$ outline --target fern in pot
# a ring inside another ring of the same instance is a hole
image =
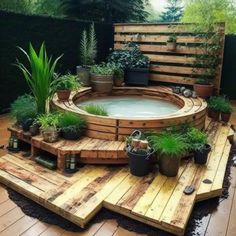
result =
[[[234,110],[230,103],[231,102],[227,99],[226,98],[224,102],[222,102],[221,109],[221,120],[224,122],[228,123],[230,120],[231,114],[232,114]]]
[[[60,113],[47,113],[49,114],[44,114],[39,116],[37,119],[37,121],[40,126],[41,133],[44,141],[47,142],[52,143],[58,141],[59,135],[59,129],[58,129]]]
[[[213,96],[209,98],[207,102],[208,106],[208,116],[214,120],[215,121],[219,121],[220,117],[220,112],[221,114],[222,107],[225,103],[225,98],[221,96]]]
[[[189,149],[189,146],[186,140],[182,134],[178,133],[174,133],[165,131],[159,134],[154,134],[149,136],[148,139],[152,146],[156,152],[157,153],[160,171],[163,175],[165,175],[169,177],[173,177],[177,175],[178,173],[181,158],[188,153]]]
[[[196,164],[204,165],[207,161],[209,152],[211,151],[211,147],[207,142],[207,133],[203,132],[205,131],[200,131],[199,129],[195,128],[191,128],[187,131],[186,138],[187,142],[189,143],[190,149],[194,154],[194,160]]]
[[[97,55],[97,42],[94,24],[91,24],[91,25],[88,31],[84,30],[82,34],[82,37],[80,45],[80,60],[82,65],[78,66],[77,67],[77,74],[81,81],[84,86],[90,86],[91,83],[90,78],[90,70],[91,66],[95,64],[95,60]]]
[[[81,86],[81,84],[77,76],[75,75],[68,74],[60,76],[56,75],[54,80],[51,85],[52,90],[57,93],[58,99],[62,101],[66,101],[69,100],[70,95],[73,90],[75,91],[79,89]]]
[[[62,114],[61,115],[59,118],[59,123],[58,125],[61,131],[61,134],[64,139],[72,140],[76,140],[80,138],[86,125],[85,119],[78,115],[74,114],[70,112],[66,112]]]
[[[112,91],[113,85],[113,77],[114,71],[111,65],[103,63],[101,64],[92,66],[90,72],[91,72],[91,76],[92,88],[95,92],[108,93],[109,93]]]

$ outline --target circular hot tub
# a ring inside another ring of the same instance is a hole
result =
[[[133,130],[138,129],[144,131],[159,131],[178,124],[189,122],[194,126],[201,129],[205,127],[206,109],[207,105],[205,101],[199,98],[186,98],[179,95],[173,94],[171,89],[167,87],[154,87],[150,88],[130,87],[113,88],[112,93],[108,95],[92,92],[90,88],[84,88],[77,92],[71,95],[70,101],[66,102],[59,102],[55,94],[53,101],[54,105],[58,108],[76,113],[84,117],[87,121],[86,136],[94,138],[109,140],[122,140],[133,132]],[[93,104],[103,106],[108,111],[108,116],[99,116],[90,114],[83,110],[83,107],[89,104]]]

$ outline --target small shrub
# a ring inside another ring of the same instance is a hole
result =
[[[71,126],[76,127],[79,129],[81,129],[85,128],[86,124],[85,119],[78,115],[74,114],[70,112],[66,112],[62,114],[61,114],[59,118],[59,122],[58,126],[61,128],[66,128]]]
[[[222,96],[212,96],[212,98],[211,96],[207,102],[208,104],[208,108],[215,111],[221,112],[223,107],[226,106],[227,102],[226,98]]]
[[[93,104],[89,104],[85,106],[82,109],[91,114],[103,116],[108,116],[108,113],[106,109],[102,106],[97,105]]]
[[[111,66],[111,65],[103,63],[101,64],[92,66],[90,72],[95,75],[108,76],[113,76],[114,72],[112,67]]]

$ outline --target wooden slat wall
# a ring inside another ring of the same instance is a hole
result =
[[[186,25],[182,24],[115,24],[114,29],[115,33],[114,38],[114,49],[123,49],[124,45],[129,42],[135,42],[140,45],[141,51],[150,58],[151,63],[150,72],[151,70],[150,81],[156,81],[174,83],[180,84],[193,85],[196,79],[200,76],[206,74],[207,68],[202,68],[200,65],[197,69],[195,64],[196,56],[204,54],[204,50],[200,45],[204,43],[212,44],[213,42],[206,38],[201,38],[188,31]],[[214,81],[215,89],[218,94],[220,90],[221,72],[222,68],[225,34],[225,27],[224,23],[219,23],[215,25],[215,32],[219,32],[220,38],[221,48],[218,53],[220,59],[218,65],[215,69],[216,71]],[[177,37],[177,49],[173,52],[167,51],[166,42],[171,34],[175,34]]]

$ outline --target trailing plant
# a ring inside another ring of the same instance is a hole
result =
[[[34,97],[27,94],[20,96],[11,104],[11,116],[15,118],[16,118],[17,122],[20,123],[25,119],[28,118],[35,118],[37,115],[37,109],[36,102]]]
[[[153,148],[160,154],[164,156],[169,156],[175,158],[179,158],[186,154],[189,150],[189,146],[184,136],[178,133],[174,133],[165,131],[159,134],[154,134],[148,137],[148,140]]]
[[[57,63],[61,56],[57,58],[53,61],[52,57],[48,57],[46,51],[45,45],[46,44],[42,43],[38,55],[30,42],[29,47],[29,53],[28,53],[20,47],[17,47],[22,51],[26,57],[29,63],[29,69],[17,59],[17,63],[16,66],[21,70],[28,85],[32,93],[35,98],[37,107],[37,112],[40,114],[44,113],[49,110],[48,104],[51,93],[50,85],[51,85]]]
[[[81,44],[80,49],[80,53],[81,63],[84,65],[92,65],[95,63],[95,59],[97,55],[97,42],[95,30],[94,23],[92,23],[90,27],[89,31],[84,30],[82,34]]]
[[[143,55],[139,48],[137,44],[132,43],[126,44],[124,50],[115,50],[109,54],[108,61],[109,63],[113,63],[121,65],[122,69],[142,68],[148,68],[150,63],[149,59],[147,56]]]
[[[78,77],[79,76],[73,75],[69,73],[69,74],[64,75],[60,76],[57,75],[55,80],[53,81],[51,85],[53,92],[57,91],[58,90],[78,90],[81,86],[81,84]]]
[[[101,63],[103,64],[100,64],[92,66],[90,71],[92,75],[93,74],[99,76],[113,76],[114,72],[113,67],[109,64]]]
[[[102,106],[97,105],[93,104],[89,104],[83,107],[82,108],[82,109],[91,114],[102,116],[108,116],[108,113],[106,109]]]
[[[37,119],[37,123],[40,125],[41,129],[45,130],[51,127],[58,128],[59,124],[59,119],[61,115],[61,113],[47,113],[49,114],[44,114],[40,115]]]
[[[85,119],[78,115],[74,114],[70,112],[65,112],[59,116],[59,121],[58,126],[61,128],[72,127],[70,126],[76,127],[76,128],[81,130],[81,129],[85,128],[86,124],[86,123]]]

